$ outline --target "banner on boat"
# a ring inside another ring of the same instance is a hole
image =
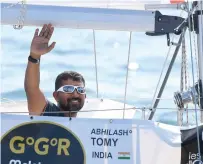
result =
[[[200,154],[198,151],[197,129],[195,128],[190,129],[186,130],[181,130],[181,142],[182,140],[181,149],[181,164],[203,164],[203,125],[202,125],[198,127],[199,137]],[[200,160],[201,158],[201,162]]]
[[[74,118],[70,121],[69,118],[39,117],[41,116],[30,118],[30,116],[1,114],[1,122],[3,126],[1,126],[1,163],[6,164],[65,164],[69,163],[80,164],[116,164],[147,164],[151,163],[162,164],[177,164],[196,164],[198,159],[197,146],[194,129],[187,131],[182,131],[177,127],[162,124],[158,124],[151,121],[137,120],[119,120],[97,119],[84,119]],[[203,125],[199,129],[202,134],[203,129]],[[203,143],[201,139],[201,148],[203,147]]]

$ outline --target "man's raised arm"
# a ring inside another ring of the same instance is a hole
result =
[[[49,46],[48,44],[51,37],[53,33],[54,29],[51,25],[52,24],[47,25],[44,25],[42,29],[38,35],[39,29],[36,29],[31,45],[29,58],[25,75],[24,84],[24,88],[26,93],[28,104],[28,109],[30,113],[31,114],[36,115],[40,115],[46,105],[46,100],[44,95],[41,91],[39,86],[40,82],[40,60],[41,56],[49,52],[54,48],[55,44],[55,42],[54,42]]]

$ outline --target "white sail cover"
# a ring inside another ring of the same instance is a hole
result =
[[[24,26],[42,26],[43,24],[52,23],[55,27],[76,28],[88,29],[103,30],[142,31],[144,32],[149,31],[154,31],[155,25],[155,12],[151,11],[145,11],[145,5],[156,4],[175,4],[174,8],[177,8],[176,4],[182,3],[182,0],[151,0],[130,0],[126,1],[122,0],[87,0],[61,0],[57,1],[53,0],[45,0],[41,1],[37,0],[24,0],[24,5],[20,4],[12,6],[12,4],[16,4],[18,2],[16,0],[4,1],[1,4],[1,25],[12,25],[16,24],[20,21]]]
[[[56,0],[42,0],[44,1],[36,0],[24,0],[25,3],[28,4],[44,5],[63,6],[85,7],[98,8],[106,8],[125,9],[139,9],[143,10],[145,7],[145,5],[152,4],[177,4],[185,2],[187,0]],[[15,0],[2,0],[3,3],[14,3],[19,2],[21,1]],[[193,1],[194,0],[189,0],[189,2]]]

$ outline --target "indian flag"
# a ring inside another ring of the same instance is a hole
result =
[[[130,152],[118,152],[118,159],[128,159],[126,160],[130,159]]]

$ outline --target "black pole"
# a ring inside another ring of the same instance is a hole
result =
[[[148,119],[148,120],[152,120],[153,117],[156,111],[156,109],[160,100],[160,98],[162,95],[164,89],[166,85],[168,78],[170,74],[171,70],[176,58],[179,51],[179,49],[181,45],[183,36],[185,35],[185,31],[183,30],[184,31],[181,35],[179,39],[178,44],[175,50],[172,58],[168,69],[166,73],[165,77],[162,84],[157,97],[155,102],[152,108],[152,110]]]

